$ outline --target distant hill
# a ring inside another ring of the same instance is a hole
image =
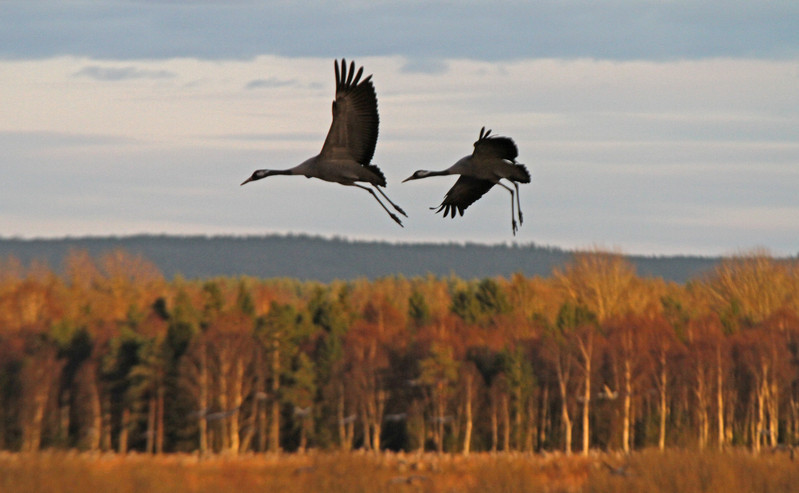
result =
[[[0,260],[13,255],[26,264],[33,260],[45,261],[51,268],[60,269],[67,254],[72,250],[84,250],[94,257],[116,249],[123,249],[132,254],[139,254],[157,265],[168,279],[180,274],[187,278],[202,278],[245,275],[263,278],[286,277],[327,282],[337,279],[347,280],[362,277],[370,279],[398,274],[410,277],[432,274],[442,276],[453,274],[466,279],[506,276],[519,272],[529,276],[550,276],[553,267],[564,265],[570,258],[571,252],[557,248],[533,245],[503,245],[416,243],[403,244],[369,241],[355,241],[298,235],[237,236],[169,236],[142,235],[121,237],[95,237],[52,239],[0,239]],[[663,257],[629,256],[641,277],[658,277],[683,283],[713,268],[720,258],[692,256],[673,256]]]

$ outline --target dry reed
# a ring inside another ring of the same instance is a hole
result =
[[[799,492],[799,465],[784,453],[754,455],[740,450],[721,453],[672,450],[667,452],[645,451],[626,456],[611,454],[593,454],[588,457],[579,456],[512,454],[473,454],[469,456],[428,454],[310,453],[302,455],[257,455],[201,458],[195,455],[168,455],[156,457],[146,455],[82,454],[67,452],[45,452],[33,454],[0,453],[0,492],[27,493],[148,493],[309,492],[505,492],[590,493],[631,492],[668,493],[719,492],[730,493]]]

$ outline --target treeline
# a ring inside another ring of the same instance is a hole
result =
[[[364,277],[373,280],[386,276],[401,275],[408,277],[424,276],[430,273],[441,276],[456,275],[465,279],[477,279],[521,273],[528,276],[548,276],[554,267],[562,266],[570,258],[571,252],[558,248],[533,244],[493,245],[444,243],[393,243],[382,241],[364,241],[303,235],[270,235],[258,236],[165,236],[147,235],[112,237],[87,237],[48,239],[22,239],[0,238],[0,259],[13,256],[26,263],[36,260],[59,268],[72,250],[86,251],[95,258],[111,250],[121,249],[136,255],[142,255],[156,265],[168,280],[178,274],[190,280],[245,275],[264,278],[285,277],[326,282]],[[721,259],[717,257],[675,256],[666,257],[628,256],[641,276],[662,278],[683,283],[699,274],[711,270]]]
[[[799,437],[799,264],[757,251],[724,260],[710,274],[683,284],[638,276],[633,265],[619,253],[597,250],[575,253],[570,261],[547,277],[510,276],[468,281],[455,277],[398,277],[325,283],[246,277],[166,280],[150,261],[118,250],[96,257],[73,251],[58,274],[36,262],[25,264],[11,258],[0,265],[0,449],[31,451],[48,448],[150,452],[239,453],[306,449],[429,450],[450,452],[620,449],[659,447],[793,446]]]

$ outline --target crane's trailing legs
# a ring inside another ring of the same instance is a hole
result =
[[[511,206],[512,228],[512,232],[514,237],[518,229],[514,207],[514,192],[511,188],[500,182],[496,183],[510,192]],[[518,203],[518,192],[516,196]],[[521,223],[521,213],[519,217]],[[517,188],[518,191],[518,185]]]
[[[404,210],[399,206],[392,201],[382,190],[380,187],[375,187],[376,190],[394,207],[394,209],[407,218],[408,217]]]
[[[352,183],[351,185],[369,192],[394,221],[402,227],[404,226],[399,218],[389,210],[383,202],[378,198],[373,189],[356,183]],[[392,202],[380,188],[375,187],[397,211],[407,217],[404,211],[398,206]]]

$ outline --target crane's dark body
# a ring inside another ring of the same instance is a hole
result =
[[[385,176],[377,166],[371,163],[374,153],[378,136],[379,119],[376,94],[370,75],[362,80],[363,66],[356,73],[354,61],[348,68],[343,58],[340,69],[337,60],[334,64],[336,77],[336,95],[332,105],[333,120],[321,150],[319,154],[290,169],[278,170],[263,169],[257,170],[242,184],[276,175],[300,175],[364,189],[375,198],[395,222],[402,226],[400,219],[388,209],[374,192],[376,190],[399,212],[407,217],[404,211],[390,200],[380,188],[386,186]],[[374,189],[358,184],[359,181],[372,185]]]
[[[511,182],[515,189],[515,199],[518,210],[519,226],[524,221],[520,207],[518,184],[531,182],[530,173],[524,165],[516,162],[519,151],[511,138],[499,136],[490,136],[491,130],[486,131],[484,126],[477,140],[472,155],[462,158],[451,167],[440,171],[419,170],[404,181],[425,178],[432,176],[460,175],[453,187],[447,192],[441,204],[432,208],[446,216],[455,217],[456,212],[462,216],[466,209],[485,194],[495,185],[500,185],[511,193],[512,229],[514,236],[518,228],[514,211],[514,191],[499,180],[505,179]]]

